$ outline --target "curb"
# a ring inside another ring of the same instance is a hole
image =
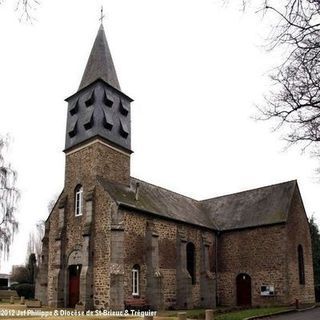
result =
[[[316,304],[312,306],[304,309],[297,309],[298,312],[301,312],[313,309],[318,307]]]
[[[242,319],[244,320],[248,320],[261,319],[274,316],[280,315],[282,314],[293,313],[297,311],[296,309],[289,309],[287,310],[279,311],[275,313],[268,314],[259,316],[254,316]]]
[[[291,309],[285,310],[270,314],[268,314],[260,316],[255,316],[242,319],[245,320],[250,320],[261,319],[269,317],[271,317],[283,314],[298,312],[302,312],[307,311],[313,309],[317,307],[317,305],[313,305],[313,306],[303,309]]]

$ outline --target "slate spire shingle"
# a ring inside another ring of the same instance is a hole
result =
[[[96,80],[100,78],[116,89],[121,90],[113,62],[109,47],[107,41],[104,29],[102,23],[99,29],[91,51],[84,73],[80,84],[79,89],[80,90],[89,85]]]
[[[121,91],[112,58],[106,38],[103,26],[101,24],[92,48],[78,91],[67,99],[68,104],[67,125],[65,151],[91,140],[98,139],[110,144],[114,147],[120,147],[122,151],[131,153],[131,109],[130,104],[133,100]]]

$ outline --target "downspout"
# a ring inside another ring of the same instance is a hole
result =
[[[216,306],[219,305],[218,287],[218,240],[220,235],[220,231],[217,231],[216,236],[215,254],[215,267],[216,279],[215,283],[216,299]]]

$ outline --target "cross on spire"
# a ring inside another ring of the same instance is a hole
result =
[[[101,24],[103,24],[103,20],[105,17],[104,13],[103,12],[103,6],[101,6],[101,14],[99,20]]]

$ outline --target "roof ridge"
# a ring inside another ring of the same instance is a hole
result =
[[[211,198],[207,198],[199,201],[201,203],[207,201],[216,199],[224,197],[226,197],[239,194],[244,193],[261,189],[269,188],[283,184],[287,184],[295,182],[296,184],[297,180],[298,179],[293,179],[295,180],[290,180],[278,183],[276,183],[269,185],[264,186],[256,188],[247,189],[239,192],[228,193],[228,194],[223,195]]]

